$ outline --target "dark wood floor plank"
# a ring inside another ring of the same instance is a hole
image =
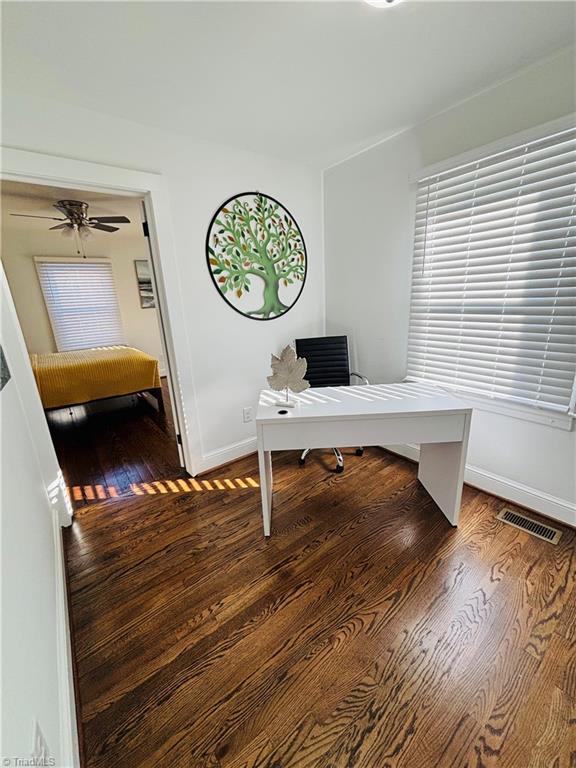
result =
[[[576,704],[559,689],[554,687],[545,716],[544,727],[540,729],[540,734],[531,751],[527,768],[545,768],[566,766],[570,768],[576,764]]]
[[[204,592],[203,597],[211,596],[212,600],[217,600],[218,604],[214,605],[210,608],[209,603],[205,603],[209,610],[215,613],[218,609],[218,617],[220,622],[224,621],[226,614],[226,610],[240,613],[242,603],[237,593],[231,596],[227,596],[225,590],[215,596],[211,593],[212,583]],[[276,574],[271,572],[267,581],[261,578],[257,581],[249,584],[243,588],[244,593],[247,588],[250,594],[246,596],[246,600],[255,601],[259,598],[258,590],[262,593],[273,589],[274,583],[278,581]],[[221,578],[211,579],[217,584],[219,580],[223,588],[228,582],[228,575],[225,579]],[[162,616],[162,621],[164,627],[163,638],[167,633],[166,620],[166,616]],[[190,601],[190,586],[187,595],[182,593],[181,598]],[[286,584],[286,579],[291,577],[285,573],[281,584]],[[393,540],[388,538],[388,554],[391,552],[390,545]],[[175,619],[177,620],[182,616],[179,610]],[[240,583],[245,584],[246,573]],[[171,600],[168,606],[174,604]],[[316,572],[316,578],[320,573]],[[251,535],[254,536],[254,530]],[[227,602],[228,608],[225,607]]]
[[[486,720],[495,705],[506,672],[522,651],[522,643],[517,630],[527,622],[518,617],[528,609],[522,600],[523,591],[519,583],[515,601],[501,591],[501,583],[508,577],[517,561],[518,541],[513,539],[496,558],[500,563],[497,569],[492,569],[483,582],[479,582],[476,595],[471,594],[469,599],[476,599],[480,605],[488,599],[493,609],[473,642],[468,643],[445,678],[441,689],[437,689],[434,696],[422,696],[419,731],[426,734],[426,738],[414,739],[401,756],[408,763],[444,767],[465,765],[471,741],[480,734],[480,724]],[[508,565],[503,569],[504,561]]]
[[[518,655],[515,664],[509,669],[494,706],[482,728],[473,747],[472,752],[476,765],[483,768],[495,768],[506,764],[511,740],[516,734],[516,724],[522,710],[526,703],[527,696],[535,678],[539,663],[533,656],[525,652]],[[525,740],[531,735],[529,731],[523,734]]]
[[[513,726],[502,747],[501,760],[513,768],[521,768],[535,762],[549,761],[545,765],[570,765],[567,755],[563,755],[566,740],[575,733],[570,734],[570,720],[574,702],[565,692],[554,684],[563,650],[561,646],[555,648],[551,645],[539,663],[521,709],[514,719]],[[571,740],[571,747],[573,754],[572,759],[576,758],[576,740]]]
[[[220,754],[216,765],[220,768],[225,765],[227,768],[256,768],[267,760],[270,765],[268,757],[271,753],[273,748],[265,733],[261,733],[255,740],[249,743],[245,749],[230,758],[228,754]]]
[[[121,701],[89,721],[88,731],[95,737],[88,740],[90,751],[94,752],[97,766],[102,761],[126,759],[123,754],[128,750],[129,758],[125,765],[143,765],[176,764],[190,758],[190,737],[192,728],[196,756],[205,752],[207,732],[213,721],[214,710],[222,710],[230,696],[237,695],[238,700],[245,701],[248,695],[257,696],[261,693],[263,673],[273,664],[284,662],[294,640],[294,632],[302,629],[324,593],[326,584],[305,582],[288,590],[246,624],[216,645],[208,648],[196,660],[193,646],[173,664],[163,669]],[[146,742],[146,724],[142,721],[139,700],[146,700],[155,711],[155,728],[165,736],[152,750]],[[246,675],[239,679],[232,675],[224,660],[229,654]],[[194,702],[194,719],[191,723],[189,706]],[[110,735],[104,742],[97,734],[103,731]],[[260,639],[256,645],[253,636],[255,630]],[[169,702],[171,706],[161,707],[162,702]]]
[[[416,733],[427,734],[426,742],[430,742],[430,731],[439,712],[430,718],[430,710],[437,701],[450,702],[450,690],[458,690],[458,670],[492,631],[497,607],[495,600],[498,582],[489,575],[482,581],[476,583],[475,590],[462,600],[460,594],[466,595],[466,590],[462,589],[463,572],[458,565],[445,583],[436,585],[437,592],[430,605],[422,607],[421,618],[406,624],[388,648],[381,669],[371,675],[378,683],[378,689],[367,705],[367,710],[358,716],[319,765],[344,764],[353,759],[367,765],[396,766],[414,764],[430,764],[437,755],[429,754],[424,762],[410,756],[412,744],[419,742]],[[408,639],[408,657],[403,656],[403,647]],[[418,678],[419,664],[422,664],[422,678]]]
[[[565,610],[576,586],[576,548],[573,535],[566,533],[557,546],[551,547],[538,561],[536,565],[531,571],[529,582],[531,592],[529,600],[534,609],[534,619],[525,650],[538,658],[542,658],[555,631],[561,624]]]
[[[179,467],[170,422],[163,424],[146,405],[125,403],[123,409],[101,413],[60,414],[51,427],[68,485],[115,487],[119,497],[76,501],[77,519],[65,535],[76,665],[87,768],[158,768],[279,768],[315,766],[378,768],[493,766],[528,768],[570,765],[576,679],[576,550],[575,533],[566,529],[557,548],[495,520],[504,502],[465,487],[460,528],[453,530],[417,481],[414,464],[380,449],[368,449],[362,458],[347,454],[344,475],[333,474],[330,454],[315,453],[305,467],[298,467],[294,451],[274,455],[275,501],[272,539],[262,538],[258,487],[230,488],[224,480],[259,476],[254,455],[205,475],[212,488],[160,491],[185,476]],[[135,496],[132,484],[148,483],[156,493]]]

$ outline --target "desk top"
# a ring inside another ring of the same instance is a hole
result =
[[[311,388],[298,395],[290,394],[291,399],[296,400],[298,404],[291,408],[284,408],[277,403],[283,397],[283,393],[269,390],[262,390],[257,411],[256,421],[260,423],[276,423],[287,420],[294,421],[323,420],[355,418],[372,418],[380,416],[425,415],[444,415],[468,413],[472,411],[465,401],[437,386],[419,383],[404,382],[396,384]]]

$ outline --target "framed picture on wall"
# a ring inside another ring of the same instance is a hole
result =
[[[307,272],[307,254],[302,232],[294,217],[278,200],[260,192],[245,192],[229,198],[218,208],[209,225],[206,242],[206,255],[212,281],[226,303],[245,317],[262,321],[275,319],[286,313],[295,305],[303,290]]]
[[[134,260],[141,308],[155,308],[155,298],[153,290],[152,279],[150,267],[150,263],[146,260]]]

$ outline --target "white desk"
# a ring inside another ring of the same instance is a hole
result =
[[[418,478],[453,526],[458,522],[470,424],[472,410],[459,399],[432,385],[404,383],[400,384],[315,388],[293,397],[299,401],[297,407],[284,409],[274,404],[280,395],[267,389],[261,392],[256,420],[264,535],[270,536],[273,486],[271,452],[277,450],[350,446],[381,446],[411,443],[421,444]]]

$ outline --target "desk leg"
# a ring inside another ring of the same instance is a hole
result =
[[[470,420],[467,416],[462,442],[431,443],[421,445],[418,478],[452,525],[457,527],[459,518],[466,460]]]
[[[261,493],[263,522],[264,536],[269,537],[271,528],[272,496],[272,490],[273,482],[272,471],[271,452],[258,448],[258,455]]]

